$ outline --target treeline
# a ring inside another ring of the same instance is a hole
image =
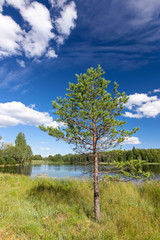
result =
[[[120,162],[134,160],[140,159],[145,161],[149,163],[160,163],[160,149],[136,149],[134,146],[132,150],[114,150],[105,152],[101,154],[99,154],[99,162],[107,162],[107,163],[115,161]],[[40,155],[36,155],[32,158],[35,160],[39,160],[41,159],[52,162],[60,163],[62,162],[72,164],[82,163],[86,163],[92,161],[92,157],[90,156],[79,154],[68,154],[63,156],[59,154],[58,154],[54,156],[50,155],[46,158],[44,158]]]
[[[11,143],[1,143],[0,152],[0,165],[17,164],[21,164],[30,163],[32,159],[33,154],[32,151],[31,147],[28,145],[27,144],[24,133],[22,133],[20,132],[17,136],[15,141],[15,145],[14,145]]]
[[[136,149],[134,146],[132,150],[115,150],[106,152],[104,156],[101,156],[100,162],[110,162],[114,161],[114,160],[118,162],[134,160],[139,160],[137,159],[143,160],[149,163],[160,163],[160,149]]]

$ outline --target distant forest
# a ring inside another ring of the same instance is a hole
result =
[[[60,154],[54,155],[56,156],[48,155],[50,156],[44,158],[40,155],[33,155],[31,147],[27,144],[24,133],[20,132],[17,136],[15,140],[15,144],[7,144],[1,143],[0,150],[0,165],[17,164],[27,164],[32,162],[32,160],[42,160],[51,162],[56,163],[80,164],[86,163],[92,161],[93,161],[91,156],[89,156],[82,154],[68,154],[63,156]],[[137,159],[143,160],[149,163],[160,163],[160,149],[136,149],[134,146],[132,150],[117,150],[107,151],[100,154],[99,155],[99,162],[105,163],[110,163],[114,161],[119,162],[134,160],[139,160]]]
[[[134,160],[140,159],[150,163],[160,163],[160,149],[136,149],[134,146],[132,150],[114,150],[105,152],[99,155],[99,162],[105,162],[110,163],[108,162],[118,161],[118,162]],[[80,154],[68,154],[63,156],[59,154],[58,154],[54,156],[50,155],[46,158],[44,158],[40,155],[37,155],[33,156],[33,160],[38,160],[42,159],[47,161],[59,163],[64,162],[72,164],[81,163],[86,163],[92,160],[92,158],[86,155]]]

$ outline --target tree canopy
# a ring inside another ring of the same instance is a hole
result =
[[[93,152],[93,137],[94,123],[96,128],[96,138],[97,150],[98,152],[103,151],[116,146],[124,141],[126,137],[130,136],[138,130],[138,128],[134,128],[132,131],[127,130],[127,132],[123,127],[126,122],[118,119],[118,116],[122,115],[123,106],[129,100],[125,93],[119,93],[117,89],[118,85],[115,81],[114,86],[114,91],[113,95],[106,90],[110,82],[103,78],[104,72],[100,66],[96,69],[92,68],[88,69],[86,74],[76,75],[78,80],[78,84],[69,83],[69,87],[65,98],[58,97],[57,101],[53,101],[52,104],[56,114],[60,117],[55,120],[64,123],[64,128],[59,128],[61,127],[56,128],[40,126],[43,131],[47,131],[49,135],[56,137],[57,139],[61,139],[75,145],[75,150],[78,150],[78,152]]]
[[[28,145],[27,144],[24,133],[22,133],[20,132],[17,136],[15,141],[15,145],[14,147],[13,143],[3,143],[0,152],[0,164],[14,164],[18,163],[23,164],[31,161],[31,158],[33,154],[32,151],[31,147]]]
[[[76,75],[78,82],[76,83],[69,83],[69,87],[65,98],[57,97],[57,100],[52,102],[53,108],[59,117],[55,120],[64,124],[62,128],[46,127],[42,125],[40,127],[41,130],[46,131],[50,135],[74,145],[74,150],[80,153],[87,153],[93,155],[94,169],[94,207],[96,220],[99,220],[100,216],[99,196],[98,173],[98,154],[110,148],[113,148],[124,141],[128,136],[132,136],[132,134],[137,132],[139,128],[135,128],[130,131],[124,129],[125,121],[119,119],[119,116],[121,116],[124,105],[128,100],[127,94],[118,92],[118,84],[114,81],[114,89],[112,94],[107,91],[108,86],[110,82],[103,77],[105,73],[99,65],[96,69],[92,68],[88,69],[85,74]]]

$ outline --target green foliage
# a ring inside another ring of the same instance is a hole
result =
[[[74,145],[74,150],[80,153],[87,153],[88,155],[87,162],[89,159],[89,155],[94,155],[94,162],[97,162],[97,152],[100,160],[101,156],[100,153],[104,153],[107,149],[116,147],[122,143],[126,138],[137,132],[140,128],[135,128],[131,131],[123,129],[126,121],[119,120],[124,106],[128,100],[127,94],[118,92],[118,84],[114,81],[114,89],[112,94],[107,91],[108,85],[111,83],[103,77],[105,73],[99,65],[96,69],[91,68],[87,70],[87,73],[78,75],[76,73],[77,83],[69,83],[66,96],[64,98],[58,97],[57,100],[52,102],[53,108],[55,112],[59,117],[56,121],[63,123],[63,127],[54,128],[52,127],[39,126],[41,130],[58,139],[62,139],[68,143]],[[139,170],[138,174],[142,175]],[[133,170],[133,163],[131,167]],[[130,156],[132,159],[134,156]]]
[[[137,185],[130,183],[100,183],[101,207],[101,220],[98,224],[94,219],[93,208],[93,193],[91,187],[91,183],[86,181],[70,180],[64,179],[64,180],[38,179],[33,180],[28,177],[15,175],[0,174],[0,239],[32,239],[36,240],[43,239],[52,240],[67,239],[80,240],[82,239],[89,240],[93,239],[98,240],[125,240],[123,239],[132,240],[134,239],[139,240],[160,240],[160,182],[147,182],[143,184]]]
[[[119,162],[115,161],[110,164],[114,167],[108,172],[113,175],[106,175],[102,178],[103,182],[105,180],[124,181],[130,181],[130,180],[143,178],[144,179],[149,178],[151,175],[151,173],[146,171],[143,171],[143,166],[145,163],[145,161],[143,161],[140,159],[136,160],[134,160]]]
[[[20,132],[17,136],[15,142],[15,144],[16,146],[22,148],[20,149],[25,149],[26,145],[27,145],[24,133]]]
[[[0,160],[0,165],[4,165],[5,164],[5,160],[1,155]]]
[[[126,122],[118,119],[117,117],[122,115],[123,106],[128,100],[128,98],[123,91],[123,93],[119,93],[117,89],[118,85],[115,81],[114,86],[113,96],[106,90],[110,82],[106,80],[103,76],[105,73],[99,65],[97,69],[92,68],[88,69],[86,74],[76,75],[78,82],[75,84],[69,82],[69,87],[67,91],[66,97],[62,99],[60,96],[57,100],[52,102],[53,108],[55,112],[59,117],[56,121],[63,122],[64,127],[60,128],[61,127],[56,128],[40,126],[41,130],[48,132],[48,134],[57,138],[57,139],[61,139],[75,146],[74,150],[85,152],[93,152],[93,121],[95,122],[96,128],[96,133],[97,151],[103,151],[111,147],[114,147],[123,142],[127,136],[130,136],[140,128],[135,128],[131,131],[126,131],[123,127]]]
[[[32,154],[33,156],[31,148],[28,144],[27,146],[27,144],[24,133],[20,132],[17,136],[15,142],[15,146],[17,150],[18,154],[18,159],[20,163],[24,163],[31,160]]]
[[[132,150],[116,150],[105,152],[102,157],[102,162],[111,162],[116,161],[120,162],[125,161],[136,160],[140,159],[146,161],[144,162],[153,163],[160,163],[160,149],[136,149],[134,146]]]
[[[160,149],[136,149],[134,146],[132,150],[114,150],[103,152],[100,154],[99,155],[99,162],[103,164],[107,163],[106,164],[115,162],[126,162],[128,161],[141,159],[143,161],[143,165],[145,163],[160,163]],[[87,163],[91,161],[92,161],[92,157],[84,154],[68,154],[61,156],[63,155],[58,154],[60,163],[61,162],[67,162],[71,164],[76,164]],[[46,158],[49,161],[56,161],[56,156],[53,156],[51,155]],[[37,160],[41,159],[42,158],[37,158]],[[136,155],[135,153],[136,151]]]
[[[0,165],[6,164],[5,165],[9,164],[13,165],[17,163],[19,163],[23,164],[29,162],[31,162],[32,155],[32,151],[30,146],[26,143],[25,135],[23,133],[19,133],[17,137],[16,136],[15,145],[14,147],[13,144],[9,144],[9,143],[2,144],[2,146],[0,150]]]
[[[40,155],[34,155],[32,159],[35,160],[43,160],[43,157]]]

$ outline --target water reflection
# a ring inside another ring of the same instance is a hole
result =
[[[10,166],[0,167],[0,172],[3,173],[8,173],[21,174],[31,176],[32,174],[32,165],[28,165],[24,166],[19,165],[17,166]]]
[[[160,164],[156,164],[158,165],[144,165],[143,168],[144,171],[152,171],[150,172],[154,173],[155,176],[160,178]]]
[[[0,172],[5,173],[11,173],[27,175],[32,177],[32,178],[38,175],[46,175],[49,177],[53,177],[62,178],[67,177],[84,178],[88,178],[92,176],[92,172],[93,168],[92,166],[78,165],[53,165],[41,164],[40,165],[36,165],[16,166],[10,166],[0,167]],[[160,165],[145,165],[144,168],[145,171],[151,171],[155,174],[156,178],[160,178]]]

